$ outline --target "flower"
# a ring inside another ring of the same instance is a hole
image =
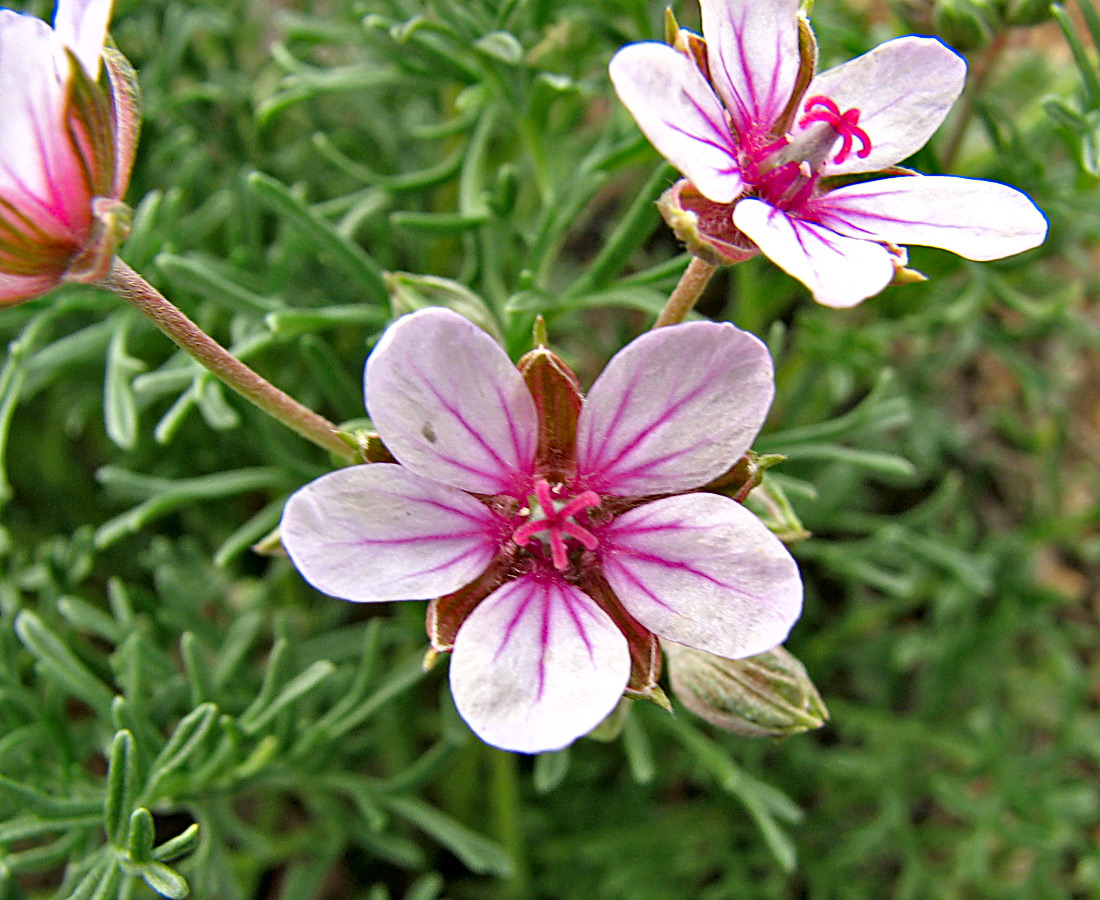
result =
[[[116,243],[122,238],[129,217],[121,199],[129,180],[137,133],[136,91],[132,71],[118,52],[103,49],[112,0],[58,0],[53,29],[40,20],[5,9],[0,10],[0,304],[11,304],[44,293],[64,281],[98,281],[105,275]],[[106,60],[111,89],[110,97],[97,85],[101,59]]]
[[[729,324],[697,322],[650,331],[617,353],[583,399],[572,371],[544,346],[530,352],[516,367],[492,337],[450,310],[428,308],[403,317],[390,326],[366,363],[367,412],[396,463],[358,465],[328,473],[291,495],[284,512],[280,535],[294,565],[309,583],[328,595],[361,602],[430,598],[428,628],[434,651],[453,651],[449,680],[458,711],[484,742],[527,754],[561,748],[594,728],[612,711],[624,693],[656,697],[660,662],[658,636],[730,659],[757,654],[783,641],[801,611],[802,587],[796,564],[782,543],[749,511],[729,497],[699,489],[728,472],[749,447],[764,421],[774,392],[771,358],[761,341]]]
[[[701,0],[703,38],[681,31],[674,47],[651,41],[624,46],[610,62],[610,76],[619,96],[652,144],[687,177],[665,197],[661,208],[681,236],[696,237],[706,245],[688,247],[706,259],[736,262],[760,251],[809,288],[818,302],[835,308],[852,306],[883,289],[907,262],[899,243],[945,248],[970,259],[989,261],[1038,246],[1046,235],[1046,218],[1024,194],[1000,183],[949,176],[922,176],[892,168],[927,142],[962,91],[966,62],[936,39],[910,36],[890,41],[853,60],[815,76],[816,47],[807,23],[798,16],[798,0]],[[844,184],[851,177],[875,172],[902,176]]]

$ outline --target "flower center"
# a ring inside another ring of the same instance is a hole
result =
[[[855,139],[859,141],[861,146],[856,155],[860,158],[865,158],[871,153],[872,145],[869,135],[859,126],[860,110],[853,108],[842,112],[833,100],[823,95],[816,95],[809,98],[804,105],[805,114],[798,124],[802,129],[815,122],[822,122],[834,129],[843,142],[834,159],[834,163],[841,164],[852,151]]]
[[[535,485],[535,493],[529,500],[527,510],[521,510],[521,514],[528,515],[527,521],[513,532],[512,539],[519,547],[538,540],[536,536],[545,531],[547,536],[541,540],[549,543],[553,565],[560,571],[568,567],[568,549],[567,540],[571,538],[589,550],[595,550],[599,541],[585,526],[574,520],[575,516],[600,503],[600,497],[594,492],[589,490],[572,497],[561,496],[561,485],[551,486],[545,479],[539,478]]]

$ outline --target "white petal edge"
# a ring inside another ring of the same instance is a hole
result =
[[[907,245],[921,245],[942,248],[969,259],[983,261],[1001,258],[1023,252],[1041,244],[1046,237],[1048,225],[1045,216],[1025,194],[1002,183],[952,176],[905,176],[849,185],[819,197],[820,206],[816,211],[828,227],[844,235]]]
[[[881,291],[893,278],[894,266],[890,253],[881,244],[842,236],[824,226],[790,216],[759,200],[740,200],[734,211],[734,222],[760,249],[774,263],[807,286],[818,303],[835,308],[848,308]]]
[[[623,496],[668,493],[697,487],[727,471],[750,446],[762,427],[774,395],[774,369],[768,349],[758,338],[727,323],[695,322],[655,329],[640,336],[615,355],[589,391],[577,424],[578,481],[601,493]]]
[[[400,318],[387,329],[368,360],[365,372],[367,411],[380,436],[394,457],[411,471],[467,491],[488,494],[526,492],[537,446],[537,417],[534,401],[521,375],[502,348],[491,336],[458,314],[442,308],[427,308]]]
[[[877,171],[902,161],[928,142],[962,92],[967,67],[964,59],[935,38],[908,36],[889,41],[854,59],[821,73],[812,80],[805,94],[805,100],[821,95],[831,98],[843,112],[853,108],[860,110],[859,126],[866,131],[873,144],[870,153],[862,159],[853,152],[840,164],[829,162],[823,168],[824,175]],[[861,146],[857,139],[855,151]]]
[[[731,116],[735,128],[740,134],[766,133],[782,112],[792,94],[800,65],[798,42],[798,0],[700,0],[703,35],[707,42],[711,79]]]
[[[670,46],[654,42],[630,44],[619,50],[611,60],[609,73],[617,94],[649,141],[708,198],[718,203],[729,203],[744,190],[737,158],[737,145],[727,123],[726,114],[713,90],[693,62]]]
[[[605,577],[622,604],[645,627],[662,638],[734,660],[766,651],[784,640],[801,613],[803,592],[798,566],[785,546],[753,513],[731,499],[714,494],[696,493],[656,500],[619,516],[601,534],[601,561]]]
[[[481,602],[463,623],[456,637],[450,669],[451,690],[459,713],[477,735],[488,744],[513,752],[534,753],[559,750],[596,727],[615,708],[627,685],[631,665],[627,641],[608,616],[590,597],[552,573],[531,573],[506,584]]]
[[[85,71],[94,81],[98,76],[101,57],[112,12],[113,0],[58,0],[54,18],[54,29],[62,43],[73,51]]]
[[[486,569],[496,553],[497,519],[484,504],[458,490],[431,481],[392,464],[368,464],[333,471],[304,486],[287,500],[280,529],[282,543],[303,578],[324,594],[356,602],[376,602],[411,599],[427,599],[450,593],[470,583]]]

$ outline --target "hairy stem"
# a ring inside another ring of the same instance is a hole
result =
[[[356,453],[339,437],[336,425],[302,405],[267,381],[227,351],[204,332],[142,277],[123,261],[116,256],[107,275],[99,284],[135,307],[148,317],[176,344],[227,385],[265,412],[303,437],[348,462],[356,461]]]
[[[693,257],[654,324],[654,328],[681,323],[692,309],[718,268],[698,257]]]

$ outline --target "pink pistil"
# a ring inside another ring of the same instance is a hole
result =
[[[599,543],[595,535],[571,518],[600,502],[600,497],[590,489],[574,497],[559,508],[555,502],[553,492],[548,482],[540,478],[535,485],[535,496],[543,514],[542,518],[532,518],[514,531],[512,539],[519,546],[524,546],[532,541],[539,532],[547,531],[553,565],[560,571],[568,567],[566,537],[571,537],[590,550],[595,550]]]
[[[862,147],[855,153],[858,157],[865,158],[871,153],[872,145],[869,135],[859,125],[860,111],[854,108],[841,112],[834,100],[822,95],[817,95],[808,99],[804,106],[805,115],[799,122],[800,127],[805,128],[808,124],[820,121],[834,128],[842,140],[841,148],[833,159],[836,164],[842,163],[852,151],[854,140],[858,139]]]

